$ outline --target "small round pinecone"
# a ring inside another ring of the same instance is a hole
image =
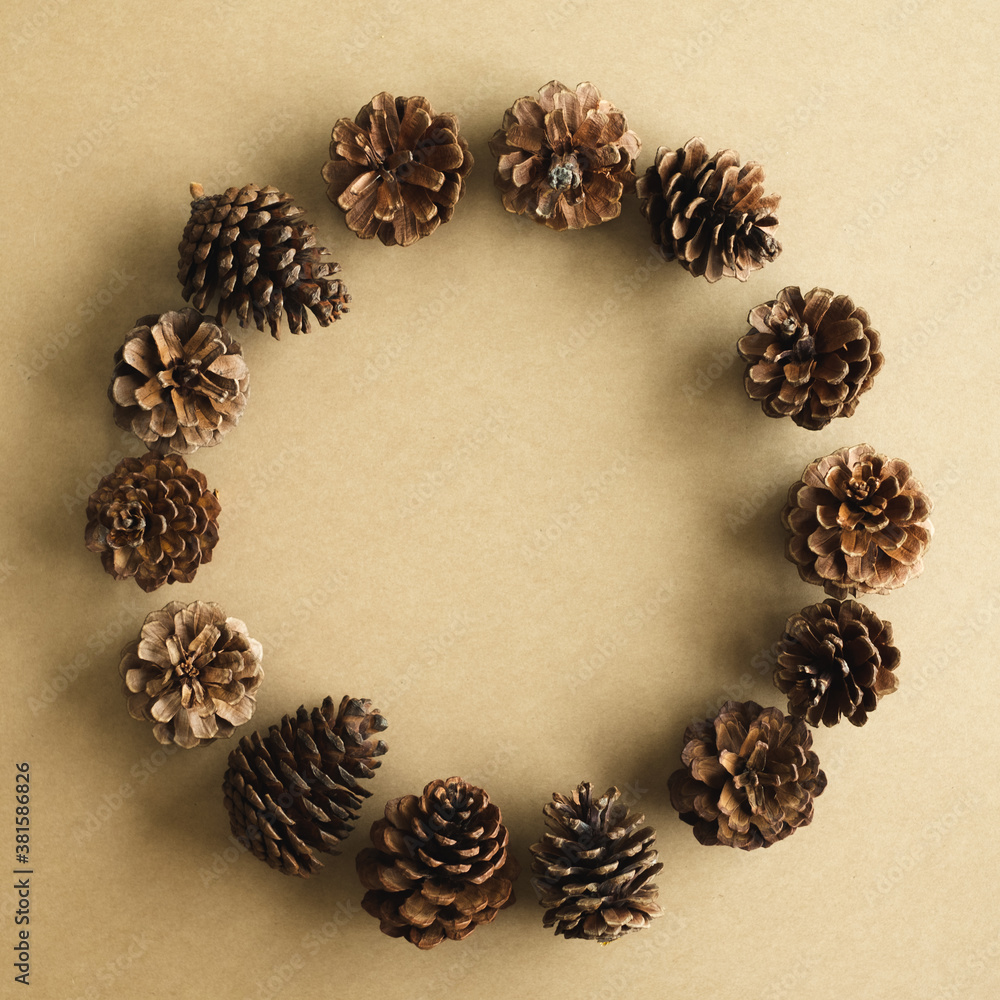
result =
[[[555,934],[606,943],[645,927],[663,912],[656,901],[658,888],[649,881],[663,868],[653,847],[655,833],[651,827],[641,827],[645,817],[629,812],[617,788],[611,787],[601,796],[596,796],[592,784],[584,782],[568,797],[553,792],[553,802],[545,805],[546,826],[552,831],[531,847],[533,883],[541,904],[547,908],[543,921],[545,927],[556,927]]]
[[[184,748],[202,746],[233,734],[235,727],[250,721],[255,708],[255,694],[263,678],[261,643],[249,637],[245,623],[226,614],[216,603],[195,602],[186,606],[178,601],[148,615],[138,638],[124,647],[119,668],[130,715],[136,720],[154,722],[153,734],[161,744],[175,743]]]
[[[230,755],[223,787],[232,833],[257,857],[285,874],[308,877],[323,867],[316,852],[338,854],[340,843],[353,831],[363,799],[372,795],[357,779],[372,778],[387,747],[377,736],[388,725],[369,700],[344,697],[337,711],[330,696],[310,713],[301,705],[294,717],[286,715],[263,736],[258,732],[243,738]]]
[[[327,326],[347,311],[350,298],[341,280],[330,277],[340,271],[340,265],[320,260],[328,251],[316,244],[316,229],[303,218],[303,212],[288,195],[271,186],[261,188],[251,184],[206,197],[200,184],[191,184],[191,216],[181,239],[178,277],[183,287],[183,297],[201,311],[217,294],[219,298],[218,321],[223,325],[234,312],[241,327],[255,326],[262,331],[266,320],[275,339],[280,339],[279,325],[284,314],[292,333],[309,332],[308,310],[312,312],[321,326]]]
[[[887,594],[923,572],[922,558],[934,532],[928,517],[932,504],[904,461],[879,455],[867,443],[843,449],[811,463],[790,490],[780,518],[788,533],[785,556],[797,565],[802,580],[822,586],[827,594],[839,599],[865,593]]]
[[[812,822],[814,799],[826,787],[826,777],[812,748],[812,735],[804,721],[785,717],[778,708],[763,709],[754,701],[740,702],[730,701],[723,705],[717,717],[693,723],[686,728],[681,759],[685,767],[674,772],[668,780],[671,802],[683,821],[693,826],[696,839],[705,846],[724,845],[748,850],[769,846]]]
[[[451,114],[436,114],[425,97],[395,98],[383,91],[359,111],[354,121],[342,117],[333,126],[329,160],[322,169],[329,199],[346,213],[346,225],[361,238],[378,237],[384,245],[409,246],[450,220],[465,189],[465,178],[475,163],[466,140],[460,133],[457,118]]]
[[[754,307],[748,318],[752,328],[738,343],[739,354],[747,363],[744,379],[749,398],[761,401],[763,412],[770,417],[791,416],[794,423],[811,430],[823,429],[834,417],[850,417],[855,411],[859,396],[870,388],[883,363],[878,332],[871,328],[869,315],[844,295],[837,295],[825,288],[815,288],[803,296],[797,286],[782,288],[776,299]]]
[[[180,455],[159,456],[151,452],[140,458],[126,457],[102,480],[88,500],[85,539],[88,550],[100,552],[105,570],[117,580],[133,577],[144,591],[151,592],[165,583],[192,582],[199,564],[210,562],[218,537],[218,518],[221,506],[215,492],[208,490],[206,478],[200,471],[189,469]]]
[[[794,717],[805,718],[812,726],[836,724],[842,716],[858,727],[863,725],[881,697],[898,689],[898,678],[893,672],[900,662],[900,652],[893,644],[892,623],[882,620],[866,607],[853,600],[840,601],[831,598],[803,609],[788,619],[780,642],[774,680],[777,687],[788,696],[788,710]]]
[[[238,421],[246,405],[250,376],[239,345],[231,339],[229,333],[191,307],[178,311],[140,317],[115,355],[115,365],[108,394],[114,408],[115,423],[123,429],[134,432],[152,451],[190,453],[202,446],[215,446]]]
[[[778,223],[775,213],[781,196],[763,194],[764,169],[753,160],[741,167],[738,153],[723,149],[710,158],[702,138],[691,138],[682,149],[658,148],[654,163],[636,183],[642,214],[651,223],[653,240],[667,260],[675,259],[694,276],[704,275],[710,283],[729,275],[745,282],[751,272],[776,259],[782,248],[772,234]]]
[[[499,910],[514,903],[513,881],[519,873],[517,861],[507,853],[508,833],[498,808],[484,790],[454,777],[430,782],[419,797],[411,794],[387,802],[384,817],[373,825],[370,835],[375,847],[362,850],[356,860],[359,877],[367,891],[362,901],[363,909],[380,920],[380,930],[391,937],[404,937],[421,949],[430,949],[446,939],[462,940],[483,923],[492,922]]]
[[[634,163],[642,145],[636,134],[628,129],[625,116],[590,83],[581,83],[575,91],[554,80],[542,87],[537,97],[521,97],[504,114],[502,125],[490,140],[489,149],[499,159],[494,179],[507,212],[532,215],[535,221],[555,230],[580,229],[619,217],[622,194],[635,188]]]

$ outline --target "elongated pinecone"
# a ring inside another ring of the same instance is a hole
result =
[[[178,311],[140,317],[115,355],[115,365],[108,394],[114,408],[114,420],[120,428],[134,432],[152,451],[190,453],[202,446],[215,446],[238,421],[246,405],[250,376],[239,346],[226,331],[191,307]]]
[[[651,223],[653,240],[667,260],[675,259],[694,276],[705,276],[710,283],[729,275],[745,282],[751,272],[776,259],[782,248],[772,234],[779,223],[775,215],[781,196],[763,194],[764,169],[754,160],[741,167],[738,153],[723,149],[710,158],[702,138],[690,139],[682,149],[658,148],[654,163],[636,183],[642,214]]]
[[[508,212],[528,215],[553,230],[580,229],[619,217],[623,193],[635,190],[634,162],[641,148],[640,139],[628,128],[625,116],[590,83],[581,83],[575,91],[554,80],[542,87],[537,97],[521,97],[505,113],[501,125],[488,144],[499,165],[493,178]]]
[[[380,920],[380,930],[391,937],[404,937],[421,949],[430,949],[446,939],[462,940],[483,923],[491,922],[500,910],[515,902],[512,882],[520,872],[516,860],[507,853],[508,833],[498,808],[483,789],[454,777],[428,783],[421,796],[407,795],[387,802],[384,817],[373,825],[370,836],[375,847],[362,850],[356,860],[359,877],[367,891],[361,903],[366,911]]]
[[[206,478],[201,472],[189,468],[180,455],[160,456],[151,452],[140,458],[126,457],[102,480],[88,500],[85,539],[88,550],[100,552],[105,570],[117,580],[133,577],[144,591],[151,592],[165,583],[190,582],[201,564],[210,562],[218,537],[218,518],[221,508],[216,492],[208,490]]]
[[[207,197],[199,184],[191,184],[191,216],[181,239],[178,277],[183,287],[183,297],[201,311],[218,294],[218,321],[223,325],[234,312],[241,327],[255,326],[262,331],[266,320],[275,339],[280,339],[279,327],[283,314],[292,333],[309,332],[309,310],[323,327],[345,314],[350,297],[341,281],[330,276],[340,271],[340,264],[320,260],[329,251],[316,245],[316,229],[303,218],[303,211],[275,187],[249,184]]]
[[[339,845],[353,830],[363,799],[372,795],[358,780],[372,777],[388,747],[376,736],[388,726],[370,700],[344,697],[337,711],[330,696],[310,712],[301,705],[294,717],[286,715],[263,736],[258,732],[243,738],[230,755],[223,787],[232,832],[257,857],[285,874],[308,877],[323,867],[316,852],[340,854]]]
[[[756,306],[748,316],[752,328],[738,343],[739,354],[747,363],[744,379],[749,398],[761,401],[763,412],[770,417],[790,416],[795,424],[815,431],[824,427],[834,418],[854,415],[859,396],[868,390],[883,365],[879,333],[870,327],[869,313],[854,304],[849,297],[816,287],[803,296],[796,285],[782,289],[775,300]]]
[[[822,586],[828,594],[838,599],[865,593],[887,594],[923,572],[922,558],[934,531],[928,519],[932,504],[906,462],[877,454],[871,446],[863,444],[837,451],[810,464],[789,491],[787,502],[780,515],[787,532],[786,557],[797,565],[802,580]]]
[[[836,724],[842,716],[858,727],[863,725],[881,697],[898,689],[898,678],[893,672],[900,662],[900,652],[893,644],[892,623],[882,620],[866,607],[853,600],[828,599],[803,609],[788,619],[780,642],[774,680],[777,687],[788,696],[789,712],[815,726]]]
[[[322,169],[329,199],[346,213],[346,225],[361,238],[378,237],[384,245],[409,246],[450,220],[465,189],[465,177],[475,164],[466,139],[460,134],[458,120],[453,114],[436,114],[425,97],[397,98],[383,91],[358,112],[354,121],[342,117],[333,126],[329,160]]]
[[[545,805],[546,825],[551,831],[532,847],[532,883],[541,904],[547,908],[542,923],[564,937],[609,942],[646,927],[663,912],[656,901],[658,889],[650,881],[663,868],[653,847],[655,833],[651,827],[641,827],[645,817],[629,812],[615,786],[596,797],[592,783],[583,783],[568,797],[553,792],[553,802]]]
[[[256,705],[255,694],[263,678],[261,643],[249,637],[246,623],[228,616],[216,603],[195,602],[186,606],[178,601],[148,615],[138,638],[124,647],[119,668],[131,717],[154,723],[153,734],[161,744],[175,743],[185,748],[207,745],[218,738],[230,738],[236,727],[250,721]]]
[[[812,821],[815,797],[826,787],[826,777],[812,748],[812,735],[804,721],[785,717],[778,708],[763,709],[758,703],[730,701],[723,705],[717,717],[688,725],[683,737],[685,743],[681,756],[684,767],[674,772],[668,780],[671,802],[683,821],[693,826],[696,839],[705,846],[724,845],[749,850],[770,845]]]

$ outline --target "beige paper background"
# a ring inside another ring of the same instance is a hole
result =
[[[6,283],[2,582],[6,825],[12,835],[13,762],[30,761],[33,793],[32,997],[45,998],[335,996],[357,991],[387,998],[698,996],[987,998],[1000,983],[997,884],[996,582],[997,342],[996,9],[990,4],[873,4],[512,2],[482,6],[435,3],[10,3],[0,14],[6,194],[2,268]],[[252,371],[252,398],[241,426],[220,446],[192,458],[222,496],[221,543],[194,583],[147,594],[107,576],[83,544],[83,498],[120,455],[143,451],[114,427],[105,393],[113,353],[137,315],[182,306],[174,267],[192,179],[215,190],[253,180],[292,192],[340,263],[354,300],[349,318],[304,337],[239,334]],[[934,498],[936,535],[920,580],[868,604],[893,623],[903,655],[900,688],[861,730],[845,725],[814,735],[829,781],[811,826],[765,853],[701,848],[670,807],[665,787],[687,723],[733,696],[784,705],[761,665],[789,613],[822,598],[784,559],[777,515],[785,490],[810,459],[861,440],[909,461]],[[331,694],[372,696],[389,719],[389,752],[347,850],[310,881],[287,878],[232,848],[219,785],[233,742],[168,754],[125,711],[116,668],[118,648],[165,602],[212,599],[246,621],[266,650],[256,726]],[[664,919],[607,949],[552,936],[523,874],[515,907],[465,941],[426,954],[385,936],[361,909],[353,859],[385,800],[455,773],[485,785],[502,809],[524,868],[549,795],[584,780],[625,786],[658,832]],[[655,260],[634,201],[619,220],[581,233],[555,234],[501,210],[486,143],[507,105],[556,76],[571,86],[588,78],[623,109],[644,143],[639,165],[695,134],[765,163],[769,187],[781,193],[782,257],[748,282],[711,285]],[[332,124],[386,88],[458,113],[478,161],[452,223],[406,252],[354,238],[318,178]],[[734,350],[749,308],[788,284],[826,285],[864,304],[883,335],[887,366],[854,417],[814,434],[766,417],[745,398]],[[10,888],[2,893],[4,941],[13,943]],[[16,995],[8,946],[0,993]]]

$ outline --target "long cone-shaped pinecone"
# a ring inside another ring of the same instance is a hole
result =
[[[294,717],[287,715],[264,736],[257,732],[241,740],[239,746],[231,752],[223,786],[232,832],[254,855],[285,874],[309,877],[321,868],[318,852],[339,853],[340,843],[353,831],[363,799],[372,795],[358,780],[372,777],[388,747],[377,737],[388,725],[369,700],[343,697],[338,710],[329,696],[309,713],[302,705]]]
[[[591,783],[583,783],[568,797],[553,792],[553,802],[545,805],[546,825],[550,830],[539,843],[532,845],[532,885],[546,911],[542,922],[563,936],[607,943],[646,926],[663,912],[656,901],[658,888],[650,881],[663,868],[653,847],[655,833],[651,827],[643,827],[644,816],[629,812],[614,786],[598,797]]]
[[[228,332],[191,307],[178,311],[140,317],[115,355],[115,365],[108,394],[114,408],[114,420],[119,427],[134,432],[150,449],[159,452],[191,453],[201,446],[214,446],[238,421],[246,405],[250,376],[239,344],[233,341]]]
[[[200,184],[191,184],[192,210],[179,247],[179,279],[183,287],[183,297],[201,311],[218,294],[218,317],[221,325],[234,313],[241,327],[253,326],[262,331],[266,320],[274,338],[280,339],[279,326],[284,315],[292,333],[309,332],[309,311],[325,327],[345,313],[350,298],[341,280],[331,277],[340,270],[339,264],[321,261],[327,250],[316,243],[316,229],[303,218],[303,210],[294,204],[290,196],[271,186],[261,187],[251,184],[206,197]]]
[[[709,158],[703,139],[695,137],[680,149],[658,148],[654,163],[636,183],[643,216],[651,223],[653,239],[667,260],[677,259],[686,270],[713,283],[726,275],[745,281],[751,272],[776,259],[782,248],[772,233],[779,223],[775,215],[781,196],[764,194],[764,172],[760,164],[752,160],[741,167],[738,153],[724,149]]]
[[[860,395],[869,389],[884,363],[878,332],[871,328],[869,315],[845,295],[836,295],[828,289],[814,288],[803,296],[796,285],[783,288],[775,299],[755,307],[748,316],[752,328],[738,343],[739,354],[747,363],[744,379],[749,398],[760,401],[764,413],[771,417],[790,416],[795,424],[813,430],[824,428],[833,418],[853,416]]]
[[[346,225],[361,238],[378,237],[384,245],[409,246],[450,220],[465,189],[465,178],[475,163],[466,140],[460,133],[457,118],[451,114],[436,114],[425,97],[395,97],[383,91],[359,111],[354,121],[343,117],[333,126],[329,160],[322,170],[329,199],[346,213]]]
[[[832,726],[844,717],[857,726],[863,725],[881,697],[898,689],[898,677],[893,673],[900,661],[900,652],[893,644],[892,623],[882,620],[866,607],[853,600],[839,601],[832,598],[804,609],[788,618],[779,646],[774,676],[775,685],[788,696],[789,712],[796,717],[804,717],[810,724]]]
[[[189,467],[180,455],[161,456],[151,452],[140,458],[125,458],[102,480],[88,501],[85,540],[88,549],[100,553],[105,570],[118,581],[132,577],[145,592],[153,591],[165,583],[191,582],[200,564],[210,562],[218,537],[218,518],[221,506],[215,492],[208,490],[205,475]]]
[[[674,772],[668,780],[671,802],[683,821],[693,826],[696,839],[705,846],[724,845],[749,850],[770,845],[812,821],[815,797],[825,789],[826,778],[812,749],[812,734],[803,720],[786,718],[778,708],[763,709],[758,703],[730,701],[723,705],[717,717],[692,724],[686,728],[681,759],[684,767]]]
[[[374,824],[370,834],[375,847],[362,850],[356,859],[358,874],[367,891],[361,903],[365,910],[380,920],[381,931],[391,937],[404,937],[421,949],[430,949],[446,939],[462,940],[481,924],[492,921],[499,910],[514,903],[513,881],[520,872],[516,860],[507,853],[508,833],[498,808],[484,790],[457,777],[429,782],[420,797],[410,794],[386,803],[385,817]]]
[[[152,733],[161,744],[175,743],[185,748],[207,745],[218,738],[230,738],[236,727],[250,721],[256,704],[255,695],[263,677],[261,644],[249,636],[245,622],[228,616],[216,603],[195,602],[186,606],[180,602],[171,602],[165,607],[148,615],[138,638],[124,647],[119,668],[131,717],[155,723]]]
[[[642,145],[637,135],[628,128],[625,116],[590,83],[583,83],[573,90],[554,80],[542,87],[537,97],[521,97],[505,113],[501,125],[489,142],[490,151],[499,159],[494,181],[506,210],[514,214],[529,214],[535,221],[555,230],[580,229],[619,217],[622,195],[635,189],[634,163]]]
[[[932,504],[906,462],[880,455],[868,444],[841,449],[810,464],[790,490],[780,518],[788,533],[785,556],[797,565],[801,579],[824,587],[827,594],[839,599],[866,593],[887,594],[923,572],[922,558],[934,531],[928,519]]]

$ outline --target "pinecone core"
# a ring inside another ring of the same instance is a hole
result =
[[[558,156],[553,158],[547,177],[548,186],[554,190],[564,191],[570,188],[579,188],[582,182],[582,176],[577,159],[576,154],[571,153],[564,156]]]

